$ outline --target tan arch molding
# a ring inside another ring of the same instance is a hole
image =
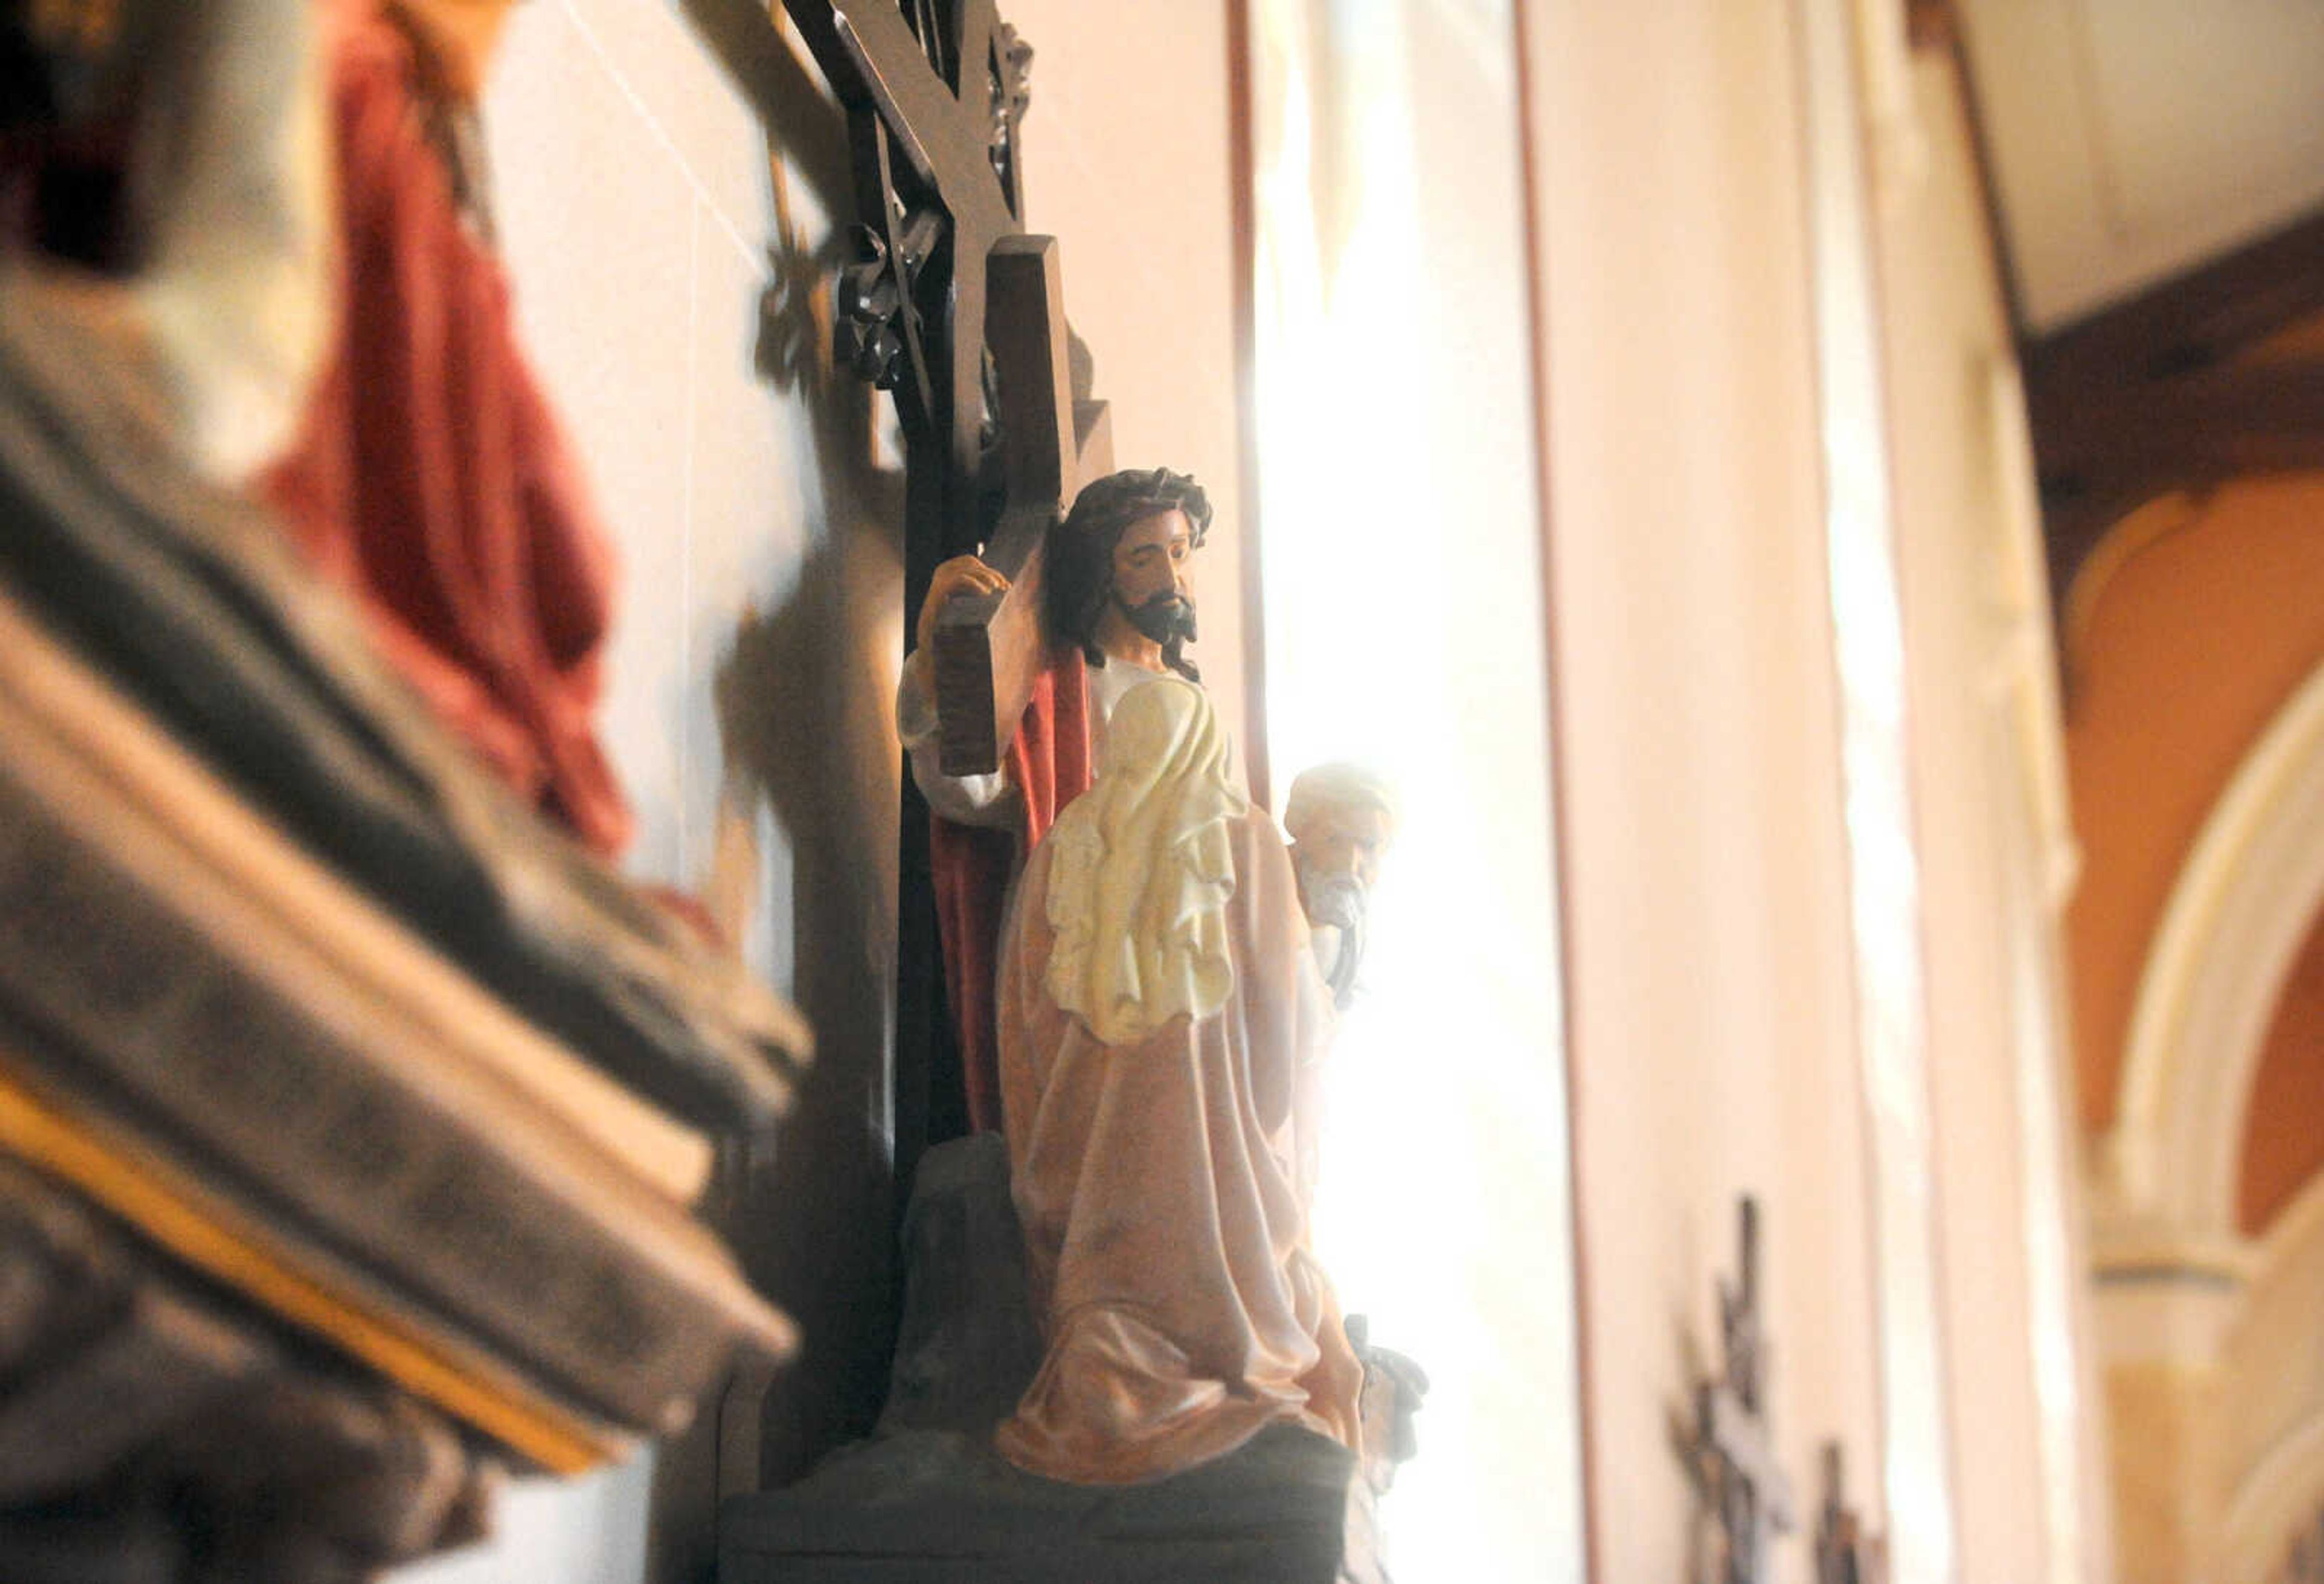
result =
[[[2141,505],[2119,520],[2082,559],[2065,592],[2061,618],[2061,649],[2070,667],[2079,664],[2088,647],[2098,606],[2116,576],[2153,546],[2199,523],[2209,509],[2209,497],[2176,490]]]
[[[2228,1448],[2233,1480],[2221,1527],[2218,1571],[2225,1584],[2272,1584],[2283,1563],[2288,1538],[2324,1509],[2324,1393],[2310,1400],[2304,1416],[2270,1445],[2244,1459]],[[2260,1241],[2255,1272],[2245,1308],[2249,1312],[2266,1306],[2271,1299],[2310,1308],[2298,1289],[2324,1286],[2324,1178],[2311,1181]],[[2312,1349],[2312,1334],[2306,1327],[2280,1329],[2301,1358],[2241,1357],[2239,1367],[2262,1379],[2292,1380],[2311,1375],[2301,1368]]]
[[[2117,1121],[2105,1142],[2098,1196],[2101,1245],[2140,1244],[2150,1256],[2168,1245],[2182,1258],[2247,1268],[2236,1223],[2237,1169],[2246,1110],[2269,1023],[2287,971],[2324,898],[2324,666],[2318,667],[2272,721],[2213,808],[2179,876],[2141,975],[2128,1036]]]
[[[2282,1441],[2236,1490],[2220,1540],[2220,1575],[2223,1584],[2270,1584],[2281,1578],[2289,1540],[2303,1524],[2313,1520],[2319,1501],[2324,1501],[2324,1418],[2310,1419]]]

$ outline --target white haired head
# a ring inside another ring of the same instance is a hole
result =
[[[1400,822],[1400,809],[1394,789],[1385,778],[1366,767],[1348,761],[1337,761],[1309,768],[1293,781],[1285,806],[1282,823],[1296,843],[1303,827],[1311,827],[1315,817],[1325,810],[1380,811],[1387,815],[1388,833],[1392,835]]]

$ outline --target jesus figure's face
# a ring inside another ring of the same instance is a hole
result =
[[[1114,594],[1124,607],[1134,611],[1159,595],[1187,595],[1186,572],[1194,544],[1190,524],[1184,511],[1173,508],[1145,518],[1124,530],[1112,553],[1112,570]]]
[[[1184,511],[1174,508],[1147,517],[1126,528],[1113,549],[1111,566],[1111,603],[1128,627],[1157,645],[1192,640],[1195,631],[1194,606],[1187,591],[1186,571],[1194,544],[1191,526]]]

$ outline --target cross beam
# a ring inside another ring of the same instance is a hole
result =
[[[861,371],[895,391],[908,449],[907,590],[915,598],[939,560],[975,548],[1013,583],[1004,597],[956,597],[941,618],[934,657],[941,763],[948,774],[982,773],[998,768],[1045,657],[1038,613],[1042,542],[1084,478],[1111,465],[1110,433],[1102,404],[1075,402],[1070,384],[1062,287],[1054,240],[1024,235],[1019,142],[1028,51],[999,20],[993,0],[909,0],[910,20],[894,0],[785,0],[786,8],[850,116],[855,156],[862,259],[843,275],[844,350]],[[999,433],[1005,492],[996,518],[988,497],[988,417]]]
[[[1001,595],[956,595],[937,621],[933,654],[942,769],[951,775],[988,773],[997,768],[1016,732],[1047,656],[1040,619],[1046,539],[1085,481],[1111,469],[1111,420],[1106,403],[1074,400],[1057,245],[1054,238],[1022,235],[1001,240],[991,258],[989,306],[1008,487],[1006,508],[982,557],[1011,581]]]
[[[1021,232],[1021,189],[1013,157],[1017,106],[1004,79],[1018,68],[991,0],[955,0],[948,30],[931,14],[921,18],[927,36],[916,35],[893,0],[784,0],[787,10],[849,115],[855,157],[859,216],[899,280],[899,327],[910,364],[896,388],[908,444],[940,447],[948,507],[967,509],[981,464],[986,257],[994,241]],[[918,256],[908,241],[923,216],[940,220],[942,230]],[[997,130],[1011,155],[1003,167],[993,159]]]
[[[1778,1461],[1765,1420],[1748,1407],[1732,1389],[1723,1384],[1705,1388],[1705,1440],[1754,1492],[1758,1514],[1776,1532],[1790,1532],[1795,1520],[1789,1481]]]

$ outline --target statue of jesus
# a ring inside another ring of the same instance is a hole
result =
[[[1212,508],[1202,487],[1187,475],[1158,468],[1117,472],[1085,485],[1049,539],[1041,616],[1052,653],[1047,672],[1001,767],[988,775],[948,776],[941,769],[930,653],[937,619],[955,594],[998,594],[1008,585],[1001,575],[973,555],[939,565],[918,617],[917,649],[905,664],[897,703],[899,734],[910,755],[913,776],[935,815],[930,845],[944,956],[971,1128],[990,1130],[1000,1127],[991,993],[1004,896],[1022,860],[1057,814],[1088,786],[1093,754],[1102,748],[1114,704],[1131,686],[1159,674],[1196,675],[1183,649],[1196,631],[1187,570],[1212,522]]]

